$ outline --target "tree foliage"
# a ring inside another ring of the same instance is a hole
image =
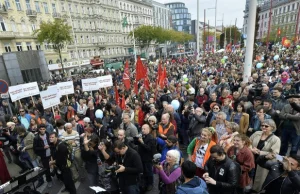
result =
[[[59,54],[60,61],[62,64],[62,60],[61,51],[65,46],[71,42],[72,42],[71,29],[72,27],[67,24],[64,20],[60,19],[55,19],[54,21],[50,22],[42,22],[39,29],[35,31],[34,30],[34,34],[37,38],[38,42],[42,43],[41,44],[45,43],[52,44],[54,50]],[[63,63],[62,65],[62,70],[63,68]]]
[[[179,43],[183,43],[189,41],[193,39],[193,36],[189,34],[182,32],[176,32],[178,31],[164,29],[160,27],[156,27],[147,25],[142,25],[135,29],[134,30],[134,39],[143,47],[149,47],[152,42],[156,44],[164,43],[168,41]],[[133,32],[130,32],[129,36],[133,38]]]
[[[232,43],[232,44],[236,43],[236,44],[240,41],[241,33],[236,26],[230,26],[225,28],[226,32],[226,42],[227,44]],[[231,30],[231,34],[230,32]]]

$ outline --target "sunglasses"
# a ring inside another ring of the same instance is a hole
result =
[[[261,127],[269,128],[271,126],[265,125],[261,125]]]
[[[153,120],[149,120],[149,122],[156,122]]]
[[[26,112],[24,110],[22,111],[22,110],[18,112]]]

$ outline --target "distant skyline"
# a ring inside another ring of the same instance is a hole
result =
[[[237,19],[237,27],[242,29],[243,25],[243,18],[244,14],[243,12],[245,8],[246,0],[218,0],[217,7],[217,26],[221,26],[222,25],[222,21],[218,21],[218,20],[222,20],[223,14],[224,12],[224,24],[225,26],[234,25],[236,17]],[[209,20],[210,25],[214,26],[215,24],[215,11],[214,9],[208,10],[208,8],[214,8],[215,6],[215,0],[200,0],[200,21],[204,21],[204,9],[206,9],[206,22]],[[186,6],[191,14],[191,16],[192,20],[197,18],[197,0],[162,0],[162,3],[166,3],[179,2],[185,3]]]

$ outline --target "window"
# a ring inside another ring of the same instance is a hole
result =
[[[7,31],[6,28],[6,26],[4,21],[2,17],[0,17],[0,26],[1,24],[0,30],[3,31]]]
[[[39,2],[37,1],[35,1],[35,6],[36,12],[39,12],[37,13],[41,12],[40,9]]]
[[[69,5],[69,12],[72,12],[72,6],[69,2],[68,7]]]
[[[36,24],[33,23],[31,26],[32,26],[32,31],[35,31],[36,29]]]
[[[42,76],[41,72],[39,68],[35,68],[33,69],[21,70],[22,75],[24,82],[28,82],[26,83],[30,82],[37,81],[42,81]]]
[[[26,42],[27,50],[32,50],[32,47],[30,42],[27,42],[27,44]]]
[[[17,32],[16,25],[14,21],[11,21],[11,28],[13,32]]]
[[[43,2],[43,5],[45,13],[49,13],[48,4],[47,2]]]
[[[79,13],[78,5],[75,5],[76,14],[77,13]]]
[[[56,10],[56,4],[54,3],[52,3],[52,12],[54,13],[58,12]]]
[[[11,52],[11,48],[9,43],[8,43],[4,45],[5,47],[5,51],[7,52]]]
[[[10,1],[9,0],[5,0],[5,5],[7,9],[10,9]]]
[[[20,0],[15,0],[16,6],[18,11],[19,11],[23,10],[21,8]]]
[[[81,36],[81,43],[84,43],[84,38],[85,37]]]
[[[41,50],[41,48],[40,44],[36,44],[36,50]]]
[[[27,10],[31,10],[30,1],[31,0],[26,0],[26,6]]]
[[[61,11],[64,12],[65,10],[65,3],[63,2],[61,2]]]
[[[89,36],[86,36],[87,42],[87,43],[91,43],[90,42]]]
[[[22,51],[22,46],[20,42],[18,42],[16,43],[17,51]]]

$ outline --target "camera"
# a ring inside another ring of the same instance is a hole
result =
[[[161,157],[162,157],[160,153],[158,153],[154,155],[153,156],[152,164],[154,165],[158,165],[160,163]]]
[[[137,136],[133,137],[134,141],[138,141],[139,138],[142,138],[142,134],[138,134]]]
[[[152,130],[158,130],[158,126],[159,125],[155,124],[152,126]]]
[[[114,165],[107,167],[105,170],[105,174],[107,175],[111,175],[115,173],[115,171],[119,169],[120,167],[116,165]]]
[[[262,84],[258,84],[258,85],[251,87],[253,88],[249,90],[249,94],[253,96],[261,96],[263,88],[263,85]]]
[[[108,138],[108,139],[113,140],[115,137],[116,136],[112,133],[107,131],[106,134]]]

